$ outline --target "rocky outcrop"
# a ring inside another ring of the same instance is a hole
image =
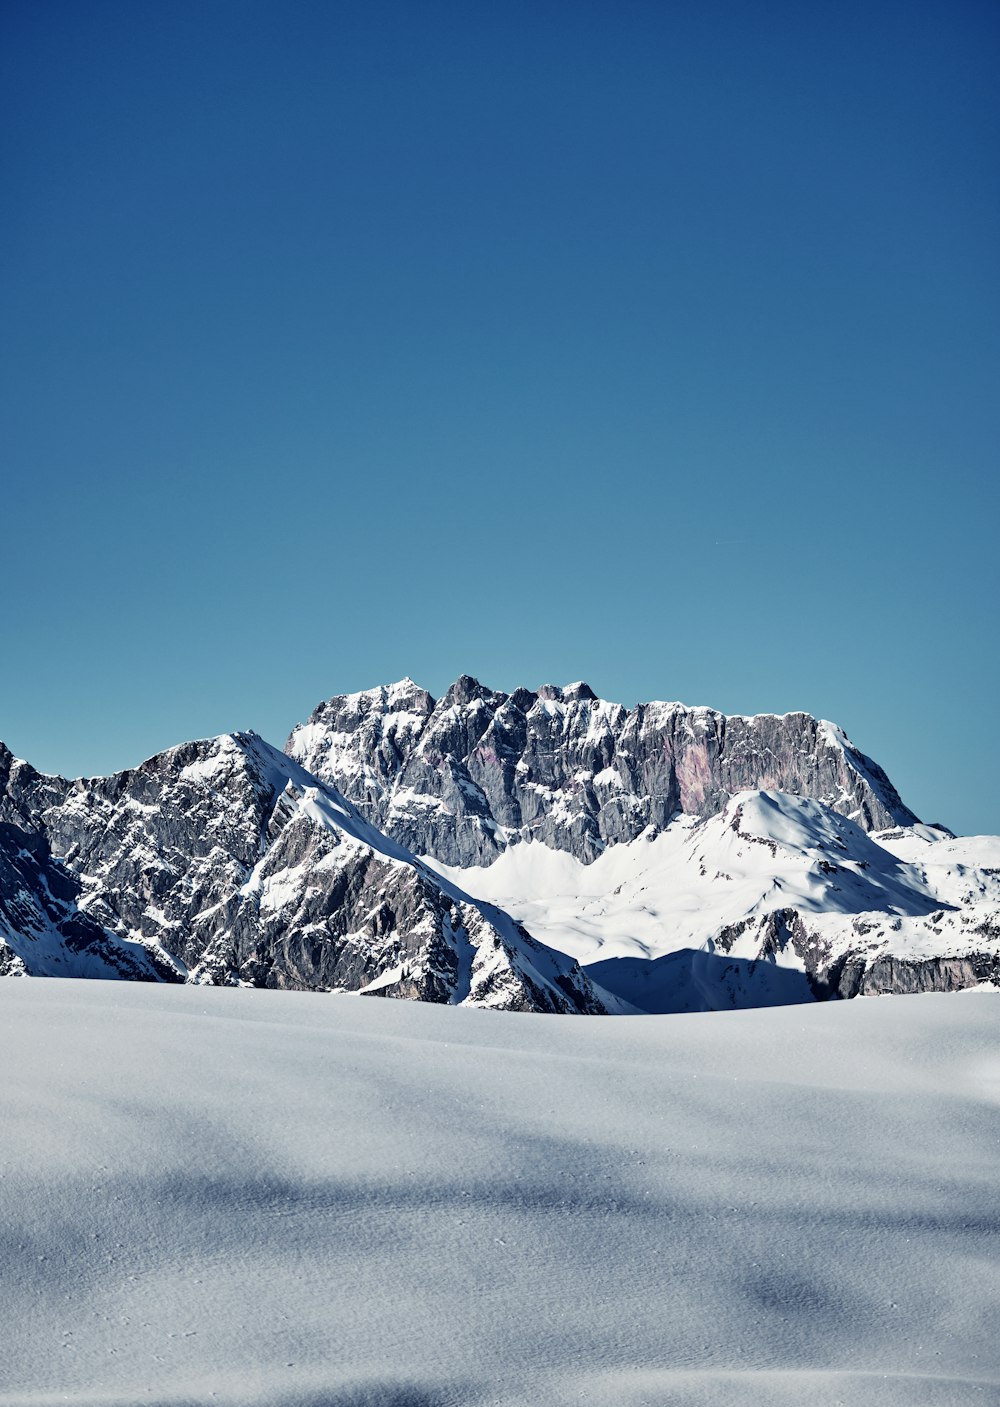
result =
[[[586,684],[499,693],[464,675],[437,701],[411,681],[327,700],[290,736],[285,751],[340,790],[375,824],[416,853],[431,855],[448,865],[487,865],[510,844],[532,838],[591,862],[608,845],[633,839],[650,826],[660,830],[679,813],[708,817],[722,809],[731,795],[750,789],[773,789],[819,800],[870,830],[916,822],[881,768],[855,748],[837,727],[802,713],[740,717],[674,703],[643,703],[632,709],[598,699]]]
[[[961,956],[943,956],[916,958],[881,955],[871,959],[860,956],[852,956],[840,964],[824,985],[822,995],[846,998],[890,994],[908,994],[957,991],[988,983],[1000,986],[1000,956],[995,952],[974,952]]]
[[[176,747],[125,773],[76,781],[44,776],[2,751],[0,767],[0,970],[43,975],[113,976],[319,990],[335,989],[516,1010],[603,1013],[607,1004],[574,960],[538,944],[501,909],[470,899],[372,827],[336,792],[253,734],[238,734]]]
[[[960,913],[953,910],[909,917],[906,936],[901,940],[905,921],[897,914],[871,912],[854,917],[849,927],[839,932],[826,916],[801,913],[794,909],[780,909],[722,931],[713,949],[726,953],[752,933],[756,947],[755,960],[778,964],[793,954],[816,1000],[828,1000],[880,995],[959,991],[986,984],[1000,987],[1000,915],[994,910]],[[936,941],[940,952],[928,951]]]
[[[47,975],[100,977],[150,981],[174,979],[176,974],[170,963],[144,947],[126,943],[100,925],[79,906],[82,884],[54,858],[44,836],[9,823],[0,823],[0,975],[24,975],[35,970]]]
[[[955,992],[983,986],[1000,989],[1000,916],[995,911],[977,925],[979,941],[958,916],[943,937],[944,952],[894,951],[892,917],[870,914],[847,935],[825,931],[822,917],[787,908],[753,916],[724,928],[702,948],[682,948],[655,958],[617,957],[589,963],[586,970],[601,987],[646,1012],[661,1014],[793,1004],[868,996]]]

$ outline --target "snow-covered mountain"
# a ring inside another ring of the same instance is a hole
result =
[[[410,681],[330,700],[292,733],[284,754],[251,732],[184,744],[112,777],[72,780],[40,774],[0,745],[0,972],[349,991],[503,1009],[586,1013],[698,1010],[894,991],[945,990],[1000,983],[1000,838],[962,839],[916,820],[886,776],[834,726],[801,713],[743,718],[658,702],[629,709],[599,700],[585,684],[500,694],[463,675],[439,702]]]
[[[535,843],[511,847],[490,867],[438,867],[475,893],[501,904],[547,943],[576,957],[597,981],[646,1011],[678,1011],[761,1005],[896,991],[950,990],[1000,982],[1000,837],[954,838],[944,831],[921,825],[870,834],[822,803],[780,792],[756,791],[733,797],[722,812],[703,820],[681,816],[659,834],[651,829],[634,842],[613,846],[588,866],[572,856]]]
[[[498,693],[463,675],[438,702],[411,681],[331,699],[290,735],[286,750],[343,790],[370,819],[469,891],[500,904],[547,944],[578,959],[601,984],[642,1009],[660,1011],[755,1005],[892,991],[947,990],[1000,982],[1000,839],[956,839],[944,828],[921,825],[878,765],[859,751],[836,725],[801,713],[737,717],[674,703],[649,703],[631,710],[596,698],[586,684]]]
[[[176,747],[113,777],[73,780],[39,774],[0,745],[0,971],[50,976],[114,977],[350,991],[505,1009],[597,1013],[622,1009],[616,1000],[597,991],[573,959],[547,950],[497,907],[471,898],[370,825],[339,793],[254,734],[242,733]]]

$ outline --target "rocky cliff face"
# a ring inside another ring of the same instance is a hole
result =
[[[328,700],[291,734],[285,750],[311,771],[339,788],[368,819],[412,850],[451,865],[485,865],[518,840],[539,840],[589,863],[609,845],[632,840],[649,826],[660,830],[678,813],[707,818],[722,809],[731,795],[750,789],[773,789],[819,800],[869,830],[916,822],[882,769],[858,751],[837,727],[802,713],[744,718],[674,703],[648,703],[630,709],[598,699],[585,684],[501,693],[463,675],[438,702],[411,681]]]
[[[72,781],[45,776],[0,750],[0,968],[10,973],[101,976],[355,991],[519,1010],[602,1013],[606,1004],[574,960],[546,949],[497,908],[471,899],[376,831],[336,792],[251,733],[179,746],[112,777]]]
[[[143,980],[171,980],[175,975],[173,967],[144,946],[124,942],[93,919],[79,906],[82,890],[81,882],[54,859],[44,834],[0,822],[0,976],[28,975],[31,970],[19,953],[33,949],[55,956],[54,970],[58,975]],[[15,938],[13,945],[4,941],[5,934]]]

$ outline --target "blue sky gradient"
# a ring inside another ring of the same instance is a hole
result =
[[[0,665],[0,737],[39,767],[76,774],[113,770],[186,738],[251,726],[276,742],[323,697],[410,674],[435,693],[466,671],[501,689],[581,678],[622,703],[660,697],[745,712],[805,709],[836,720],[887,769],[914,810],[963,831],[999,831],[997,449],[1000,438],[1000,14],[993,4],[266,3],[10,2],[0,21],[0,326],[0,456],[4,477],[4,644]]]

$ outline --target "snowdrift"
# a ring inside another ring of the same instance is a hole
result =
[[[0,983],[0,1049],[3,1063],[1,1403],[261,1407],[474,1407],[479,1404],[875,1404],[995,1403],[1000,1392],[996,1245],[1000,1086],[996,996],[972,994],[620,1021],[560,1021],[540,1016],[293,992],[54,979]]]

